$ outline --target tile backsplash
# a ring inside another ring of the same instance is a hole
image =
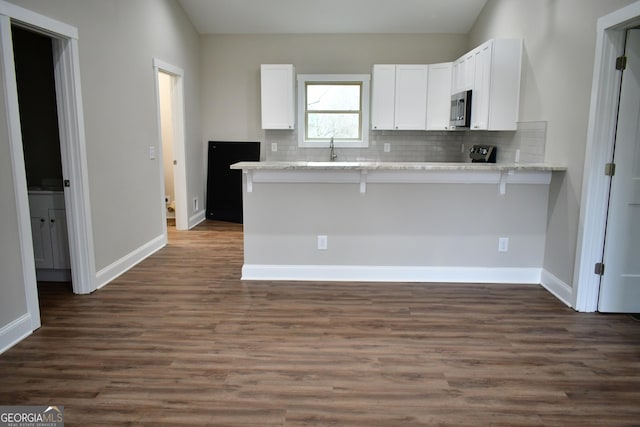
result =
[[[370,131],[369,148],[336,148],[337,161],[435,162],[462,162],[469,161],[468,150],[473,144],[488,144],[497,146],[497,163],[515,162],[518,154],[520,163],[544,163],[547,122],[542,121],[537,122],[519,122],[517,131]],[[264,130],[263,135],[263,159],[269,161],[322,161],[329,160],[329,148],[306,148],[298,147],[297,131],[281,130]],[[384,144],[389,143],[390,151],[384,152]],[[277,144],[277,151],[272,151],[271,147],[273,143]]]

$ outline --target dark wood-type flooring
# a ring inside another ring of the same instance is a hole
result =
[[[43,284],[40,289],[43,328],[0,356],[0,404],[64,405],[66,426],[135,425],[172,426],[523,426],[640,426],[640,323],[629,316],[575,313],[538,286],[519,285],[277,282],[244,282],[239,280],[242,261],[242,228],[235,224],[209,221],[188,232],[170,231],[170,245],[90,297],[73,295],[67,285]]]

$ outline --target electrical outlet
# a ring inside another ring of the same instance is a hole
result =
[[[154,146],[149,146],[149,159],[151,160],[155,160],[156,156],[156,147]]]
[[[271,151],[273,152],[277,152],[278,150],[278,148],[277,143],[271,143]]]
[[[501,237],[499,238],[498,247],[498,251],[501,252],[507,252],[508,250],[509,242],[509,238],[507,237]]]
[[[318,235],[317,238],[317,249],[320,250],[327,250],[328,248],[328,239],[326,235]]]
[[[384,151],[385,153],[389,153],[391,150],[390,143],[384,143]]]

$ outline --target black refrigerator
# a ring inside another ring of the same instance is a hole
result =
[[[242,188],[242,170],[230,170],[230,165],[242,161],[260,161],[260,142],[209,141],[208,148],[207,198],[206,203],[206,218],[241,223],[243,219]]]

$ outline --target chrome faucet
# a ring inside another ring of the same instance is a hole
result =
[[[337,155],[335,152],[334,142],[334,138],[332,137],[331,136],[330,143],[330,161],[332,162],[336,160],[337,156]]]

